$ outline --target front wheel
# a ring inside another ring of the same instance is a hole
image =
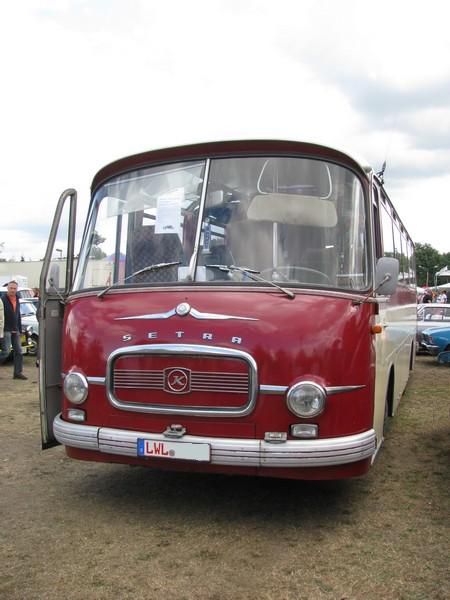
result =
[[[394,379],[392,371],[389,378],[388,388],[386,393],[384,413],[383,426],[383,439],[384,439],[387,431],[390,424],[390,417],[392,414],[392,409],[391,411],[392,406],[394,390]]]
[[[34,335],[33,335],[29,341],[29,345],[27,349],[27,353],[32,356],[36,356],[38,352],[38,336]]]

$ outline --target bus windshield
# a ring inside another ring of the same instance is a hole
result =
[[[263,278],[286,287],[332,288],[355,291],[368,289],[368,225],[362,185],[355,173],[344,167],[316,159],[268,156],[199,160],[143,168],[113,178],[99,188],[93,199],[87,232],[80,255],[74,289],[103,288],[108,286],[165,285],[206,283],[210,285],[265,285],[246,274],[245,269],[252,270]],[[218,267],[236,266],[241,269],[227,269]]]

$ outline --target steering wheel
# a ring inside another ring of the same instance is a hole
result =
[[[299,272],[303,272],[314,274],[319,276],[323,279],[328,283],[331,283],[330,277],[327,274],[315,269],[307,267],[290,265],[284,265],[282,266],[274,267],[261,271],[261,276],[265,278],[272,278],[274,274],[277,274],[282,280],[287,282],[293,280],[288,276],[290,272],[291,273]],[[302,281],[302,279],[298,277],[298,281]]]

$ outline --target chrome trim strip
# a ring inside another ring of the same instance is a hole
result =
[[[212,437],[184,435],[176,441],[183,443],[205,443],[211,445],[211,465],[230,465],[256,467],[314,467],[340,465],[356,462],[373,456],[376,449],[376,433],[371,429],[362,433],[343,437],[308,440],[293,440],[275,444],[256,439],[216,438]],[[159,434],[90,426],[64,421],[57,415],[54,421],[54,431],[57,440],[64,445],[89,450],[95,450],[105,453],[133,457],[137,457],[137,438],[149,438],[161,442],[168,441],[164,434]]]
[[[177,314],[174,308],[164,313],[158,313],[139,315],[134,316],[124,317],[115,318],[114,320],[129,320],[152,319],[167,319]]]
[[[210,313],[203,313],[191,307],[189,311],[185,316],[189,314],[194,318],[200,320],[238,320],[257,321],[260,320],[256,318]],[[132,316],[115,318],[115,320],[161,320],[168,319],[177,314],[176,309],[172,309],[164,313],[154,313]]]
[[[288,386],[266,385],[260,385],[259,389],[259,393],[263,395],[265,394],[276,395],[284,395],[287,391],[289,389]]]
[[[357,390],[366,387],[365,385],[354,385],[352,386],[329,386],[324,388],[328,396],[329,395],[334,395],[340,393],[349,392]],[[288,391],[289,387],[287,386],[266,385],[262,384],[259,388],[260,394],[283,395]]]
[[[340,393],[355,391],[355,390],[362,389],[366,387],[365,385],[354,385],[352,386],[335,386],[325,387],[325,389],[327,393],[327,395],[332,395]]]
[[[240,350],[214,346],[179,344],[153,344],[149,345],[140,345],[118,348],[109,355],[106,368],[106,394],[109,401],[115,408],[132,412],[159,414],[216,417],[239,417],[248,415],[253,411],[256,403],[258,390],[258,370],[256,362],[250,354]],[[248,392],[248,402],[242,407],[226,407],[216,408],[189,406],[163,405],[151,405],[133,402],[129,403],[121,401],[113,394],[114,369],[113,368],[115,360],[122,356],[143,355],[153,355],[155,354],[173,356],[207,356],[231,358],[244,360],[249,367]]]
[[[264,395],[284,395],[288,391],[289,387],[287,386],[267,385],[261,384],[259,387],[259,394]],[[350,392],[367,387],[364,385],[355,385],[353,386],[330,386],[325,388],[327,395],[334,395],[340,393]],[[88,383],[95,385],[105,385],[106,381],[105,377],[93,377],[87,377]],[[63,380],[66,374],[62,374]]]
[[[195,318],[201,320],[242,320],[253,321],[257,321],[260,319],[255,318],[238,316],[221,314],[207,313],[203,313],[191,307],[190,314]]]
[[[106,379],[105,377],[87,377],[88,384],[89,383],[95,385],[105,385]]]

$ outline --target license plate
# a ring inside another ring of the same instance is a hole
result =
[[[195,443],[176,441],[163,441],[150,438],[139,438],[137,441],[137,452],[138,456],[168,459],[173,459],[190,460],[208,462],[210,459],[210,445],[203,443]]]

